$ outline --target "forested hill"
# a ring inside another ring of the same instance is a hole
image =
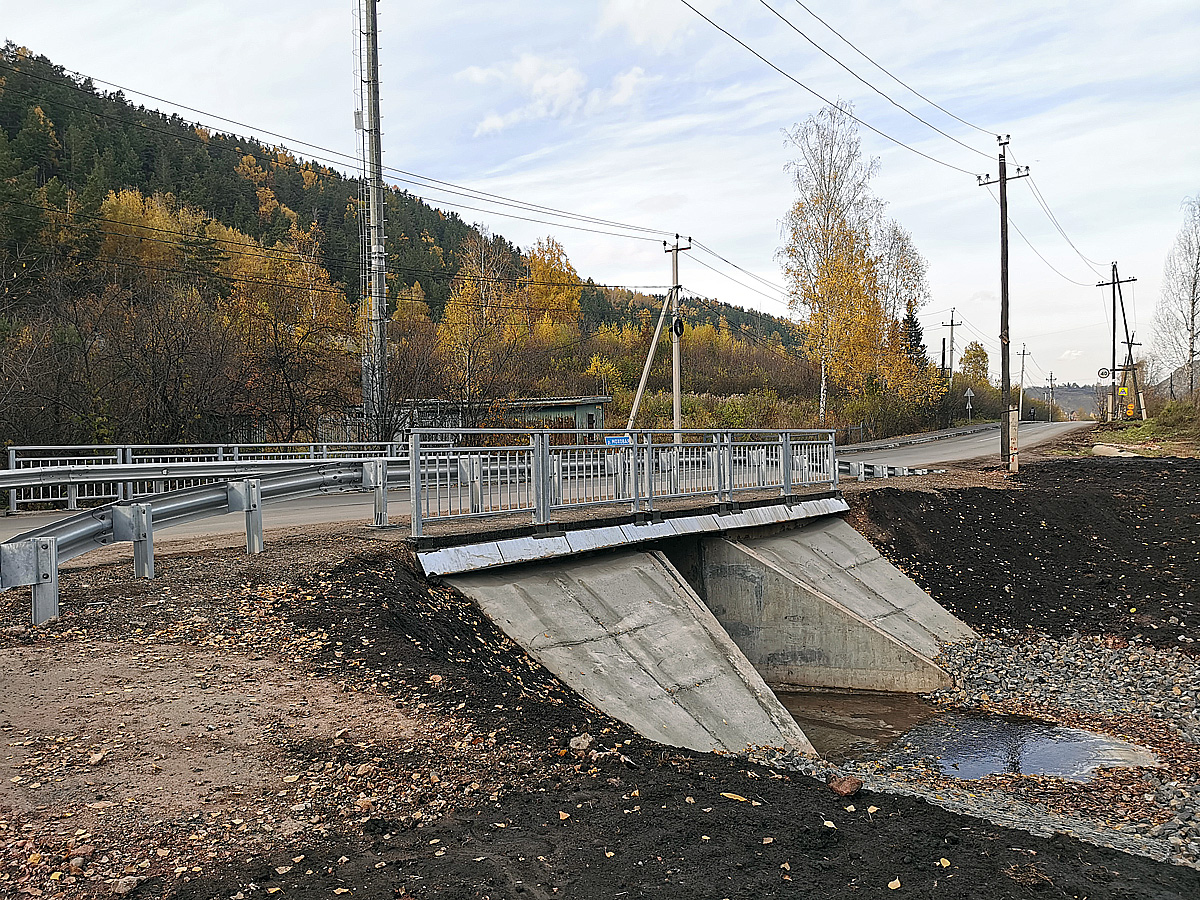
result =
[[[360,182],[328,164],[138,106],[10,43],[0,50],[0,444],[316,439],[352,430],[360,397]],[[581,279],[553,235],[522,249],[394,188],[387,193],[388,418],[401,431],[423,398],[445,400],[481,421],[500,398],[611,392],[616,415],[628,406],[649,346],[661,299]],[[688,392],[698,398],[690,422],[798,421],[808,413],[780,405],[811,394],[811,368],[795,351],[799,338],[790,322],[691,296],[683,306],[683,344],[689,356]],[[649,379],[652,394],[670,382],[670,366],[661,356]],[[650,397],[642,417],[652,425],[664,415]],[[758,394],[751,405],[724,404],[724,397]]]
[[[51,210],[42,209],[75,192],[82,216],[95,214],[107,193],[133,187],[145,195],[166,194],[269,247],[286,238],[293,223],[307,231],[315,223],[321,231],[320,256],[323,267],[352,297],[357,295],[360,248],[356,205],[361,185],[328,166],[306,161],[253,140],[199,128],[181,118],[130,104],[121,93],[102,93],[88,80],[77,80],[49,61],[8,43],[0,54],[0,167],[0,176],[20,173],[16,183],[4,187],[3,228],[8,234],[33,236]],[[398,190],[388,191],[387,224],[389,268],[410,284],[417,280],[436,312],[448,297],[460,245],[475,229],[453,214],[445,214]],[[520,257],[517,249],[502,241],[514,262]],[[46,203],[34,195],[43,187]]]
[[[294,224],[306,232],[317,225],[319,262],[350,299],[358,295],[360,252],[357,206],[361,183],[326,164],[303,159],[255,140],[208,130],[178,117],[131,104],[121,92],[101,93],[89,79],[77,79],[53,63],[9,42],[0,53],[0,234],[32,242],[56,208],[66,209],[69,197],[76,225],[104,224],[99,208],[108,193],[132,188],[144,195],[169,194],[178,202],[269,247],[287,239]],[[418,283],[435,319],[439,317],[450,294],[463,243],[480,232],[453,212],[443,212],[395,187],[387,192],[386,231],[390,294]],[[724,318],[732,327],[766,338],[778,331],[790,347],[794,332],[784,321],[717,302],[689,305],[689,319],[699,324]],[[646,304],[643,299],[586,288],[581,312],[587,324],[622,324]],[[494,233],[488,241],[513,272],[523,269],[520,249]]]

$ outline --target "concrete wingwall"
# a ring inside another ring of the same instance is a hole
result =
[[[974,639],[977,635],[877,553],[870,543],[839,518],[827,517],[802,527],[756,537],[705,537],[692,549],[678,548],[672,554],[724,628],[771,687],[790,689],[806,687],[912,692],[926,692],[950,685],[949,676],[934,662],[944,642]]]
[[[741,751],[757,746],[792,748],[812,754],[811,744],[754,667],[685,580],[661,553],[629,550],[588,557],[574,557],[518,567],[491,569],[446,578],[450,584],[477,602],[487,615],[538,661],[595,706],[661,743],[703,751]]]

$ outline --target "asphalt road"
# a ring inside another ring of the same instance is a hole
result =
[[[999,461],[999,424],[994,424],[986,430],[965,434],[953,434],[938,440],[929,440],[919,443],[907,443],[892,447],[850,447],[838,449],[839,459],[920,468],[993,456]],[[1026,450],[1075,430],[1094,426],[1093,422],[1027,422],[1020,426],[1018,438],[1019,449]]]
[[[941,439],[890,447],[869,446],[849,447],[838,450],[840,459],[913,467],[926,467],[999,454],[999,426],[995,425],[984,431],[965,434],[949,434]],[[372,496],[366,493],[337,493],[263,506],[263,529],[268,529],[342,522],[369,523],[373,518]],[[156,541],[161,542],[204,536],[233,535],[244,531],[244,518],[241,512],[198,521],[156,532]],[[1025,423],[1020,429],[1020,446],[1026,449],[1081,427],[1091,427],[1091,422],[1070,422],[1066,423]],[[64,512],[17,513],[0,519],[0,541],[63,518]],[[390,492],[390,512],[393,520],[408,514],[407,489]]]

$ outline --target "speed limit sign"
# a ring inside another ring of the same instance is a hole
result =
[[[1105,367],[1098,370],[1098,374],[1099,378],[1104,379],[1109,377],[1111,373],[1109,369]]]

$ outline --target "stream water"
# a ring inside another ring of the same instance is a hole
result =
[[[779,692],[780,699],[823,757],[834,763],[863,758],[884,759],[901,766],[923,759],[939,767],[946,775],[970,780],[992,774],[1037,774],[1087,781],[1098,767],[1134,767],[1158,765],[1155,755],[1143,747],[1080,729],[1069,728],[1026,717],[941,708],[912,695],[859,692]]]

